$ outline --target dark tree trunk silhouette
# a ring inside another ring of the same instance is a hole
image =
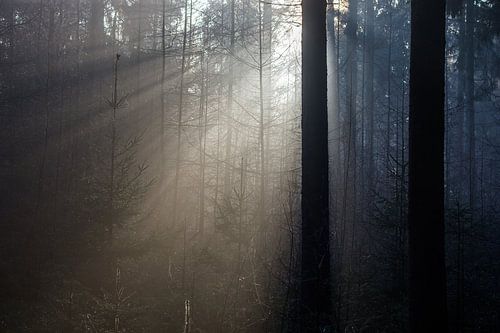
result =
[[[470,209],[474,210],[475,206],[476,178],[475,143],[475,122],[474,99],[474,60],[475,55],[474,48],[475,5],[474,0],[466,0],[466,7],[465,40],[466,55],[465,58],[465,108],[468,140],[467,144],[469,180],[469,203]]]
[[[302,22],[302,159],[302,269],[301,292],[301,332],[321,332],[329,327],[331,309],[330,286],[329,220],[328,169],[328,152],[327,141],[328,137],[327,114],[327,71],[326,48],[326,3],[318,0],[304,0],[302,7],[303,11]]]
[[[368,0],[366,4],[366,31],[365,54],[366,77],[365,80],[365,110],[367,117],[367,135],[366,139],[368,164],[366,174],[367,183],[366,190],[368,192],[366,196],[367,200],[366,206],[371,209],[373,198],[374,185],[375,167],[374,142],[374,77],[374,5],[373,0]]]
[[[409,243],[410,271],[409,282],[410,332],[447,332],[446,286],[444,248],[444,128],[444,102],[445,10],[445,0],[413,0],[411,6],[411,38],[410,83],[409,166]]]
[[[464,166],[461,160],[464,155],[465,157],[464,146],[464,113],[465,109],[464,106],[465,98],[464,100],[465,88],[465,69],[467,53],[465,45],[465,15],[463,12],[460,14],[458,26],[459,31],[458,42],[459,52],[457,62],[457,72],[458,70],[457,79],[457,89],[456,102],[458,109],[458,113],[456,126],[457,128],[456,141],[456,149],[460,163],[458,170],[458,175],[459,179],[463,179],[464,175]],[[462,182],[457,182],[457,190],[458,199],[462,201],[464,188]]]

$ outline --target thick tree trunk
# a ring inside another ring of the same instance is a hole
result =
[[[303,4],[302,29],[302,266],[301,289],[301,332],[320,332],[328,330],[331,323],[330,271],[329,230],[328,159],[327,92],[326,27],[326,9],[324,1],[314,0],[305,0]]]
[[[444,248],[444,128],[444,90],[445,22],[445,0],[413,0],[411,6],[411,39],[410,84],[409,165],[409,239],[410,271],[409,283],[410,321],[410,332],[447,332],[446,286]]]

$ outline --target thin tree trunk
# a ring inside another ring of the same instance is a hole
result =
[[[392,130],[391,132],[392,123],[391,125],[392,102],[391,96],[392,94],[392,44],[393,26],[392,13],[393,11],[392,0],[389,0],[388,6],[389,16],[389,36],[388,47],[387,70],[387,104],[386,127],[386,159],[385,164],[388,184],[390,180],[391,170],[391,138]],[[390,188],[388,188],[388,194],[390,194]]]
[[[456,331],[460,333],[464,331],[465,316],[464,305],[464,222],[462,218],[462,213],[460,203],[457,199],[456,205],[457,204],[456,216],[457,218],[457,251],[456,255],[457,265],[457,284],[456,317]]]
[[[207,104],[207,90],[206,85],[208,81],[205,76],[206,76],[204,68],[205,60],[204,50],[207,48],[205,44],[200,59],[201,80],[200,87],[201,85],[200,103],[199,126],[200,172],[200,184],[199,207],[199,213],[198,230],[201,236],[204,234],[205,224],[205,167],[207,123],[207,115],[208,111]],[[208,61],[205,68],[208,73]],[[207,41],[205,37],[203,41]]]
[[[162,0],[162,30],[161,28],[162,66],[160,90],[161,118],[160,121],[160,148],[161,152],[160,171],[160,177],[162,181],[164,179],[165,171],[165,105],[166,107],[165,98],[165,81],[166,59],[166,0]]]
[[[272,82],[272,2],[263,2],[262,7],[261,25],[259,34],[260,44],[259,68],[260,68],[262,83],[260,84],[261,112],[262,117],[259,130],[260,132],[259,138],[265,143],[261,145],[261,157],[263,161],[261,168],[262,175],[261,178],[261,193],[260,197],[261,203],[261,222],[265,232],[266,225],[265,221],[267,212],[267,207],[272,206],[273,192],[269,196],[270,203],[267,203],[266,193],[270,188],[265,186],[269,183],[268,177],[269,167],[271,164],[269,151],[270,147],[270,129],[265,127],[270,125],[273,91]],[[264,232],[263,237],[265,240],[266,235]]]
[[[400,164],[401,166],[399,196],[399,236],[398,234],[399,246],[398,250],[400,257],[400,264],[399,277],[400,289],[403,289],[405,285],[406,267],[406,252],[405,248],[406,238],[406,229],[405,204],[406,187],[405,185],[407,165],[405,159],[405,154],[406,150],[405,146],[406,142],[405,136],[406,118],[406,89],[405,85],[406,79],[406,66],[403,70],[402,95],[401,116],[400,114],[401,128],[401,150],[400,148],[401,159]]]
[[[235,44],[235,0],[231,0],[230,7],[230,44],[229,67],[229,75],[227,109],[227,128],[225,148],[225,157],[224,180],[224,198],[226,199],[229,197],[231,189],[231,181],[232,167],[231,160],[232,138],[232,128],[233,124],[232,120],[233,114],[233,99],[234,77],[234,70]]]
[[[334,192],[336,188],[338,175],[336,171],[340,162],[337,158],[340,149],[338,139],[340,136],[339,130],[338,105],[338,77],[337,73],[338,69],[337,62],[337,54],[335,28],[335,19],[334,21],[335,12],[332,4],[327,10],[327,50],[328,72],[328,124],[329,128],[330,168],[330,196],[331,202],[330,207],[336,207],[336,196]],[[336,217],[332,215],[331,218],[335,221]]]
[[[49,4],[49,11],[48,35],[47,40],[47,54],[46,75],[44,97],[44,119],[43,142],[43,146],[39,164],[37,193],[36,202],[36,215],[40,215],[39,211],[44,190],[45,174],[47,159],[49,140],[50,110],[50,89],[52,77],[52,64],[53,56],[52,52],[54,33],[55,10],[52,4]]]
[[[465,37],[466,33],[465,24],[465,13],[461,12],[459,19],[459,30],[458,43],[459,47],[458,64],[457,91],[456,102],[457,116],[456,125],[457,129],[456,138],[456,155],[458,170],[457,175],[459,180],[464,179],[465,166],[464,161],[466,155],[464,149],[464,122],[465,110],[464,103],[465,85],[466,77],[465,72],[467,53],[465,45]],[[463,194],[464,188],[461,180],[457,182],[457,200],[462,200],[464,193]]]
[[[90,70],[89,75],[92,80],[96,80],[99,75],[99,63],[103,60],[102,56],[102,52],[104,44],[104,5],[103,0],[90,0],[90,18],[88,23],[89,29],[89,38],[88,51],[90,59]]]
[[[137,0],[138,11],[138,15],[137,20],[138,20],[137,27],[137,39],[136,62],[136,75],[135,79],[136,87],[136,103],[135,107],[136,111],[135,113],[136,114],[138,122],[141,118],[140,111],[142,109],[141,100],[141,96],[143,96],[143,92],[141,90],[142,83],[141,76],[142,72],[141,71],[141,59],[142,37],[142,0]]]
[[[345,160],[346,164],[344,179],[343,228],[343,246],[341,250],[343,252],[342,257],[346,259],[349,254],[347,285],[346,288],[346,322],[349,321],[351,301],[350,289],[353,276],[352,267],[355,248],[355,238],[357,219],[356,215],[357,203],[357,97],[357,77],[358,73],[357,62],[357,46],[358,40],[357,36],[358,22],[358,0],[350,0],[349,2],[347,23],[345,33],[347,41],[346,78],[346,87],[347,91],[346,106],[347,111],[346,134],[347,141],[346,146],[347,151]],[[344,239],[350,235],[350,244]]]
[[[176,160],[175,172],[174,179],[174,187],[173,210],[173,220],[172,224],[175,226],[177,222],[178,209],[177,205],[178,201],[178,190],[180,174],[181,139],[182,131],[183,98],[184,96],[184,81],[186,62],[187,29],[188,27],[188,0],[185,0],[184,11],[184,27],[182,47],[181,66],[181,71],[178,113],[177,126]]]
[[[264,94],[264,80],[263,75],[264,69],[263,54],[264,50],[263,39],[263,28],[262,5],[259,1],[259,66],[259,108],[260,112],[259,117],[259,148],[260,176],[259,215],[259,230],[262,231],[264,227],[265,213],[265,184],[266,180],[265,169],[266,164],[265,157],[265,146],[264,123],[265,119]],[[261,237],[265,237],[262,234]]]
[[[367,183],[366,191],[368,192],[366,197],[367,199],[366,208],[371,209],[373,204],[375,169],[374,142],[374,7],[373,0],[367,0],[366,7],[366,32],[365,55],[366,76],[365,77],[365,111],[367,115],[367,157],[368,163],[366,175]]]
[[[109,207],[110,219],[108,229],[108,240],[112,242],[113,234],[114,220],[113,222],[114,212],[115,186],[115,173],[116,151],[116,142],[117,138],[116,131],[116,112],[119,108],[118,91],[118,63],[120,58],[120,54],[116,54],[114,65],[114,78],[112,102],[111,135],[111,143],[110,162],[109,195]]]
[[[76,89],[75,106],[71,119],[71,128],[76,129],[72,134],[71,162],[70,167],[72,172],[75,172],[76,163],[79,159],[80,139],[82,131],[78,126],[82,125],[79,123],[81,103],[81,70],[80,66],[81,48],[80,34],[81,6],[80,0],[76,0],[76,14],[75,37],[75,50],[74,59],[76,63],[75,75],[73,79],[75,83],[72,88]],[[77,177],[72,174],[71,176],[70,193]]]
[[[468,147],[469,191],[469,203],[470,209],[474,210],[475,206],[476,178],[475,144],[475,121],[474,98],[474,61],[475,63],[474,40],[475,12],[475,4],[474,0],[467,0],[466,4],[467,14],[466,19],[465,36],[466,40],[465,42],[467,51],[465,69],[466,76],[465,85],[465,110],[467,123]]]
[[[102,87],[101,70],[102,66],[101,63],[105,63],[104,58],[105,43],[104,38],[104,5],[103,0],[90,0],[90,17],[88,23],[88,33],[87,56],[86,63],[88,63],[88,79],[90,87],[86,98],[92,101],[92,106],[87,108],[86,120],[86,124],[89,129],[85,131],[85,141],[87,144],[85,151],[86,158],[83,160],[86,161],[85,173],[91,173],[91,157],[92,151],[91,147],[93,139],[91,134],[93,129],[92,124],[94,111],[101,112]]]

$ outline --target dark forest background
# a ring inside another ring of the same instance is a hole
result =
[[[1,0],[0,5],[0,332],[265,332],[297,332],[298,326],[300,271],[301,98],[300,3],[293,1],[215,0]],[[405,332],[408,325],[408,242],[407,231],[410,3],[398,0],[348,0],[327,5],[328,102],[332,291],[334,332]],[[448,322],[452,332],[500,332],[500,222],[500,3],[496,0],[449,0],[446,22],[445,115],[445,195]]]

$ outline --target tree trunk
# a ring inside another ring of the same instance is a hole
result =
[[[467,53],[465,46],[465,15],[462,11],[459,18],[459,34],[458,39],[459,53],[457,61],[458,62],[457,67],[458,74],[457,81],[457,94],[456,98],[457,104],[457,115],[456,126],[457,130],[456,137],[456,149],[455,153],[458,167],[457,177],[461,180],[464,176],[465,167],[463,161],[465,160],[464,141],[464,109],[465,80],[465,61]],[[464,188],[462,181],[458,181],[456,187],[457,197],[456,199],[462,201]]]
[[[260,111],[259,116],[259,146],[260,178],[260,184],[259,188],[260,192],[259,199],[259,229],[262,233],[264,226],[265,214],[265,172],[266,168],[265,153],[264,121],[265,121],[264,81],[263,75],[264,69],[263,55],[266,47],[263,43],[263,27],[262,6],[259,1],[259,74],[259,107]],[[262,239],[265,235],[261,234]],[[265,246],[265,242],[261,243]],[[264,241],[264,239],[260,240]]]
[[[100,75],[99,70],[99,63],[103,61],[103,54],[102,52],[104,44],[104,5],[103,0],[91,0],[90,5],[89,32],[88,55],[90,59],[90,70],[89,75],[92,81],[94,80]]]
[[[329,330],[331,322],[329,223],[328,164],[327,90],[326,29],[326,10],[324,1],[314,0],[305,0],[302,5],[302,154],[302,266],[301,289],[301,332],[320,332]]]
[[[231,14],[230,25],[230,44],[229,67],[229,73],[228,96],[227,104],[228,106],[227,111],[228,115],[226,124],[227,124],[226,142],[225,151],[225,162],[226,162],[224,170],[224,198],[226,199],[230,196],[231,188],[231,178],[232,168],[231,161],[232,135],[233,99],[234,72],[235,40],[235,0],[231,0],[230,8]]]
[[[165,81],[166,59],[166,0],[162,0],[162,27],[161,32],[162,62],[160,92],[161,117],[160,120],[160,152],[161,156],[160,167],[160,179],[163,181],[165,173],[165,109],[166,105],[165,100]]]
[[[207,86],[208,80],[205,78],[208,77],[208,59],[205,64],[205,53],[207,37],[203,37],[204,43],[200,59],[200,69],[201,73],[200,84],[200,103],[199,126],[199,139],[200,161],[200,183],[199,206],[199,212],[198,231],[202,237],[203,236],[205,227],[205,174],[206,150],[208,111],[208,101],[207,103],[208,95]],[[207,68],[205,73],[204,65]]]
[[[347,279],[345,295],[345,315],[346,323],[349,319],[351,303],[350,296],[351,283],[354,277],[352,270],[353,258],[355,250],[356,231],[357,185],[357,107],[358,73],[357,54],[358,6],[358,0],[350,0],[349,3],[345,33],[347,46],[346,63],[346,121],[344,125],[344,136],[347,142],[345,144],[346,151],[345,155],[346,167],[344,171],[343,217],[342,224],[341,258],[346,260],[347,264]],[[339,265],[343,265],[342,259]]]
[[[410,332],[447,332],[446,283],[444,248],[444,117],[445,0],[414,0],[411,4],[411,46],[410,71],[409,175],[409,251],[410,267],[409,288]]]
[[[182,120],[183,110],[184,86],[184,81],[186,62],[187,31],[188,27],[188,0],[185,0],[184,9],[184,27],[182,47],[181,62],[181,72],[179,92],[179,100],[177,120],[177,131],[176,154],[174,182],[173,214],[173,219],[172,223],[175,227],[177,221],[178,209],[177,205],[178,199],[178,190],[180,174],[181,141]]]
[[[374,187],[375,166],[374,147],[374,7],[373,0],[368,0],[366,4],[366,30],[365,53],[365,67],[366,71],[365,84],[365,110],[367,117],[367,136],[366,134],[367,156],[368,164],[366,172],[367,185],[366,189],[368,192],[366,196],[367,200],[366,206],[369,210],[372,206]]]
[[[335,12],[333,6],[330,6],[327,11],[327,39],[328,83],[328,118],[330,150],[330,185],[331,193],[330,198],[332,202],[330,207],[336,207],[336,196],[334,192],[337,187],[338,173],[340,162],[337,158],[340,148],[339,143],[340,134],[339,130],[338,103],[338,92],[337,88],[338,84],[338,76],[337,55],[335,29],[335,19],[334,21]],[[332,219],[335,221],[336,217],[332,215]]]
[[[392,78],[392,50],[393,24],[392,13],[393,11],[392,0],[389,0],[388,6],[389,16],[389,35],[388,46],[387,69],[387,104],[386,127],[386,159],[385,163],[387,179],[387,183],[390,184],[391,172],[391,136],[392,134],[391,129],[392,125],[391,121],[392,107],[392,86],[391,82]],[[387,189],[387,195],[390,196],[390,185],[389,185]]]
[[[475,180],[476,176],[475,147],[475,122],[474,99],[474,34],[475,8],[474,0],[467,0],[466,5],[466,10],[465,43],[466,54],[465,65],[465,74],[466,78],[465,83],[465,110],[467,125],[468,144],[469,182],[469,205],[472,210],[475,208],[475,191],[476,184]]]

